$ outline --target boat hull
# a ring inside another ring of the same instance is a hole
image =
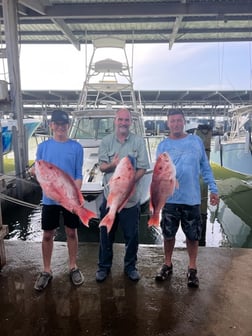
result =
[[[252,175],[252,154],[250,150],[246,149],[245,142],[232,142],[228,143],[222,143],[220,148],[217,150],[213,149],[211,150],[210,159],[213,162],[230,170],[240,173],[248,175]]]
[[[18,121],[10,119],[6,119],[0,121],[1,127],[2,139],[3,153],[4,155],[8,153],[12,150],[12,127],[16,126]],[[23,122],[25,129],[27,139],[28,139],[32,136],[35,131],[39,126],[41,122],[40,120],[30,119],[29,120],[28,118],[23,120]]]

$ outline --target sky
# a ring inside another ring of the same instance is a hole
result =
[[[216,43],[204,43],[174,44],[170,51],[167,44],[135,44],[133,50],[131,45],[127,45],[127,54],[130,60],[133,51],[133,75],[134,89],[139,90],[250,90],[252,85],[252,42],[220,42]],[[85,77],[85,54],[90,55],[91,45],[87,52],[84,44],[81,47],[81,52],[71,45],[20,45],[20,62],[21,84],[22,90],[81,90]]]

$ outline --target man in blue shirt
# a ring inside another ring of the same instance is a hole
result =
[[[84,278],[76,263],[78,244],[77,228],[79,224],[79,217],[65,209],[53,200],[49,198],[43,193],[42,204],[42,228],[43,232],[42,249],[44,268],[36,280],[34,288],[38,291],[43,290],[52,279],[51,260],[53,248],[53,241],[56,228],[59,226],[60,213],[62,213],[64,221],[69,257],[69,273],[72,283],[77,286],[83,284]],[[59,110],[53,111],[50,123],[50,127],[53,133],[53,137],[39,144],[36,155],[36,160],[43,160],[51,163],[63,170],[73,178],[78,188],[81,188],[82,180],[83,150],[82,146],[77,142],[68,138],[69,122],[69,116],[65,111]]]
[[[201,201],[200,180],[200,176],[208,186],[210,191],[210,201],[211,205],[217,205],[219,201],[218,192],[211,168],[208,160],[202,140],[196,135],[184,133],[185,119],[182,111],[169,111],[167,121],[169,129],[169,136],[159,144],[156,152],[157,158],[162,152],[167,152],[170,156],[176,168],[176,176],[179,186],[171,197],[169,197],[162,211],[161,225],[164,241],[165,263],[157,274],[155,280],[160,281],[167,279],[172,272],[172,255],[175,244],[175,238],[180,222],[182,229],[186,236],[186,242],[189,258],[189,262],[187,275],[188,287],[199,287],[199,280],[197,276],[197,267],[196,263],[198,251],[198,243],[200,239],[202,228],[200,206]]]

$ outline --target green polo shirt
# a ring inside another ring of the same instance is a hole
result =
[[[112,161],[114,156],[118,154],[120,159],[128,155],[134,157],[136,161],[136,169],[145,169],[145,170],[150,168],[149,161],[144,138],[136,134],[130,133],[128,137],[124,143],[120,143],[114,134],[108,135],[102,139],[99,150],[99,162],[101,163],[103,162],[108,163]],[[139,202],[140,198],[138,187],[137,189],[138,183],[136,186],[136,191],[129,200],[125,207],[129,208],[135,205]],[[104,177],[103,181],[104,185],[104,194],[107,199],[109,191],[108,183],[113,173],[113,172],[109,173],[104,173]]]

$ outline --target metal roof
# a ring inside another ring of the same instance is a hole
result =
[[[112,35],[129,43],[167,43],[171,49],[174,43],[237,41],[252,41],[252,0],[246,0],[106,0],[17,0],[17,24],[18,40],[20,44],[71,44],[79,50],[82,44],[90,43],[98,37]],[[189,107],[191,115],[195,112],[210,113],[219,107],[225,112],[226,107],[230,107],[234,104],[247,104],[251,102],[251,91],[140,91],[146,114],[153,114],[153,111],[161,115],[165,113],[165,109],[169,106],[176,107]],[[72,109],[78,100],[80,91],[60,91],[31,91],[22,93],[24,112],[36,111],[57,106],[63,106],[67,109]],[[1,45],[5,45],[5,19],[3,13],[9,0],[0,0],[0,23]],[[2,103],[1,110],[6,111]],[[4,49],[0,49],[0,54]]]
[[[202,115],[215,116],[226,115],[229,109],[235,106],[251,104],[252,92],[251,90],[241,90],[237,91],[227,90],[220,91],[196,90],[191,91],[181,90],[168,91],[164,90],[160,91],[156,90],[141,90],[136,92],[136,95],[140,93],[141,97],[141,103],[143,107],[144,116],[152,116],[156,115],[163,116],[167,114],[167,110],[171,108],[183,109],[186,115]],[[44,110],[49,113],[55,108],[60,107],[70,112],[77,108],[76,107],[80,93],[80,91],[66,90],[58,90],[50,91],[42,90],[38,91],[32,90],[26,90],[22,92],[22,96],[24,107],[24,112],[31,115],[42,114]]]
[[[18,26],[19,42],[29,44],[64,44],[72,43],[78,50],[82,44],[89,43],[99,36],[110,35],[123,39],[128,43],[167,43],[171,49],[174,43],[191,42],[236,41],[252,41],[252,1],[246,0],[139,0],[18,0]],[[5,36],[2,7],[6,0],[1,0],[0,4],[1,40],[5,43]]]

